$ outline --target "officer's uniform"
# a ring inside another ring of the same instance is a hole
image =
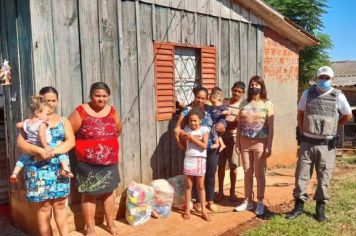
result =
[[[351,108],[345,97],[341,91],[333,88],[323,94],[319,94],[315,85],[304,92],[298,104],[298,110],[304,111],[303,131],[296,171],[296,182],[293,194],[295,199],[305,201],[307,200],[307,188],[308,182],[311,177],[313,171],[314,165],[316,170],[318,183],[314,198],[317,202],[324,202],[329,199],[328,190],[334,164],[336,154],[335,147],[337,141],[336,137],[339,118],[339,114],[343,115],[347,115],[351,113]]]

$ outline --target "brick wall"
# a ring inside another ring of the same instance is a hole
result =
[[[264,33],[265,37],[264,48],[264,78],[269,79],[277,80],[280,82],[286,82],[289,80],[298,80],[299,57],[297,45],[284,38],[273,30],[266,28]]]
[[[274,105],[275,116],[274,119],[274,135],[272,151],[272,155],[268,160],[268,164],[269,168],[288,166],[294,165],[296,160],[297,150],[297,145],[295,137],[295,129],[297,125],[297,110],[296,108],[298,96],[298,72],[299,56],[298,47],[287,39],[283,37],[269,28],[265,28],[264,57],[264,73],[264,77],[268,93],[268,97]]]

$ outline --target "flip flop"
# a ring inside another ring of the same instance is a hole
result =
[[[201,212],[202,209],[201,204],[202,203],[194,203],[193,206],[194,210],[198,211],[196,212]]]

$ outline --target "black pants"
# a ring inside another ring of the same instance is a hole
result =
[[[204,183],[206,194],[206,201],[213,201],[214,197],[215,189],[215,175],[216,173],[218,160],[217,149],[207,150],[206,171]],[[196,183],[194,180],[193,185],[193,198],[198,202],[200,202],[199,195],[199,194],[196,187]]]

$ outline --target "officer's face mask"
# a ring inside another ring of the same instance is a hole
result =
[[[317,82],[317,87],[321,90],[326,92],[327,91],[331,89],[331,79],[326,80],[324,79],[318,79]]]

